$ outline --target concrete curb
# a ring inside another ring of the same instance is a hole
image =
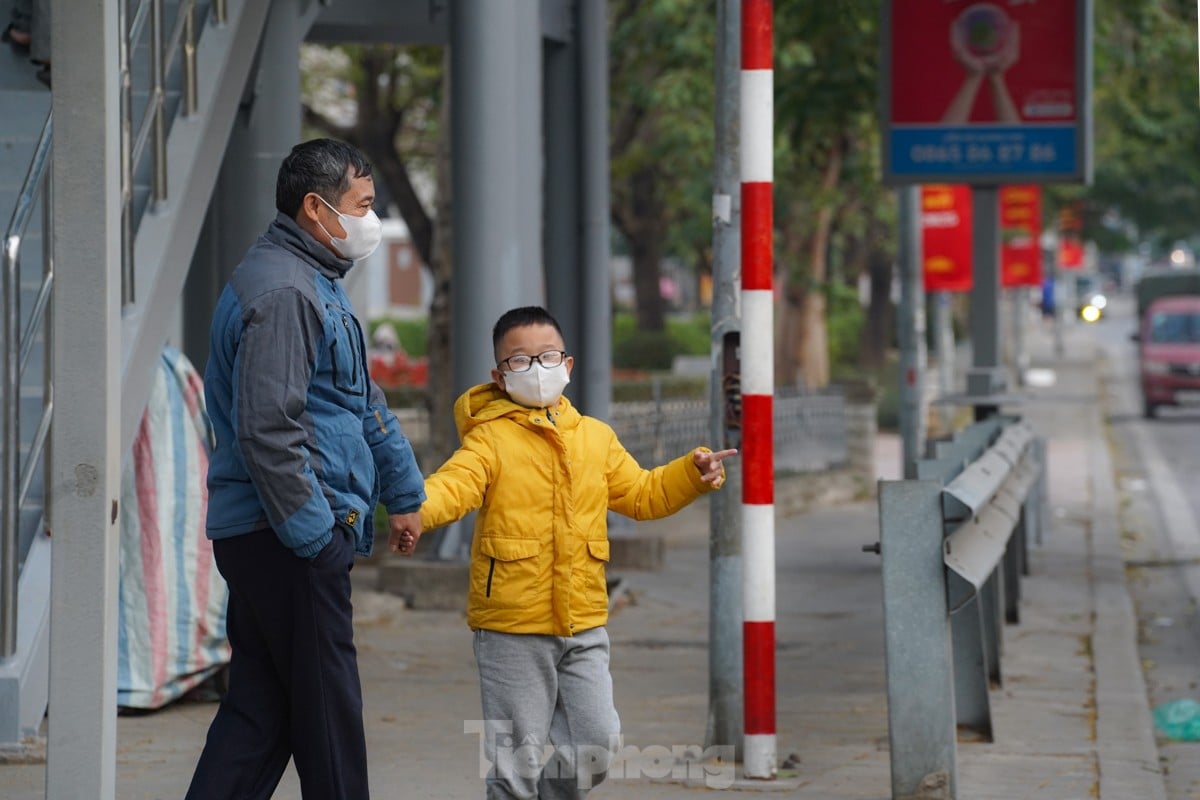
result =
[[[1138,627],[1126,582],[1118,529],[1117,491],[1106,437],[1098,436],[1092,440],[1090,448],[1092,545],[1088,563],[1092,582],[1094,615],[1092,648],[1095,679],[1097,754],[1099,761],[1100,797],[1127,797],[1142,800],[1167,800],[1144,677],[1137,649]],[[1097,413],[1096,428],[1104,431],[1105,424]]]

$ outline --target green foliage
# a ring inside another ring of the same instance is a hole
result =
[[[634,330],[631,334],[613,343],[613,365],[619,368],[639,370],[670,370],[677,349],[666,331],[650,331]]]
[[[613,382],[613,402],[651,401],[655,399],[655,392],[657,386],[658,397],[663,400],[686,399],[702,400],[708,397],[708,380],[706,376],[688,376],[667,374],[645,379],[617,380]]]
[[[641,281],[641,287],[658,285],[659,257],[675,257],[683,264],[696,265],[706,260],[712,236],[711,223],[714,85],[715,14],[711,3],[704,0],[614,0],[609,4],[611,210],[614,228],[634,255],[634,268],[644,276],[651,271],[654,279]],[[638,297],[646,324],[658,326],[662,307],[654,303],[655,298]]]
[[[865,315],[859,302],[856,289],[841,283],[833,282],[826,285],[828,340],[831,368],[842,364],[851,365],[857,363],[861,346],[862,332],[865,320]]]
[[[665,331],[637,331],[635,317],[627,313],[617,313],[613,321],[613,363],[616,368],[639,370],[670,370],[677,355],[705,355],[711,352],[711,322],[708,313],[668,318]]]
[[[873,400],[876,404],[877,424],[881,431],[897,431],[899,427],[900,399],[900,389],[898,355],[892,352],[878,369],[865,369],[856,365],[844,364],[834,364],[832,368],[833,382],[847,386],[848,394],[852,394],[860,398]]]
[[[1095,178],[1092,187],[1057,187],[1049,193],[1049,221],[1057,205],[1071,199],[1085,199],[1085,236],[1109,251],[1126,251],[1143,242],[1162,247],[1176,240],[1196,237],[1200,210],[1200,127],[1197,116],[1197,6],[1192,0],[1110,0],[1096,7],[1094,103]]]

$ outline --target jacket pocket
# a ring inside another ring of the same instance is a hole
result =
[[[531,601],[530,593],[536,588],[538,574],[538,556],[541,551],[541,544],[535,540],[510,539],[484,536],[480,540],[480,552],[482,557],[477,562],[473,577],[475,591],[491,606],[521,606]]]
[[[346,310],[334,305],[327,305],[326,310],[333,328],[332,336],[329,348],[334,385],[339,390],[352,396],[362,396],[366,394],[365,363],[362,335],[357,320]]]
[[[606,562],[610,560],[610,544],[608,540],[589,540],[587,543],[589,553],[594,558]]]
[[[581,560],[576,562],[573,574],[575,590],[581,593],[585,607],[596,609],[607,608],[608,601],[606,571],[606,566],[610,559],[610,542],[606,539],[600,540],[587,540],[586,545],[586,553]]]

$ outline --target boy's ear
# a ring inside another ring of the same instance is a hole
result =
[[[502,391],[507,391],[503,381],[503,375],[498,369],[492,369],[490,374],[493,381]]]

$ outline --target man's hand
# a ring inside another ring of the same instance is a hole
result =
[[[693,462],[700,473],[702,481],[719,486],[723,478],[723,471],[722,460],[736,455],[738,451],[734,448],[715,452],[707,452],[699,449],[693,452]]]
[[[390,514],[388,518],[389,522],[389,550],[410,557],[415,551],[416,546],[422,532],[421,516],[419,510],[405,514]]]

